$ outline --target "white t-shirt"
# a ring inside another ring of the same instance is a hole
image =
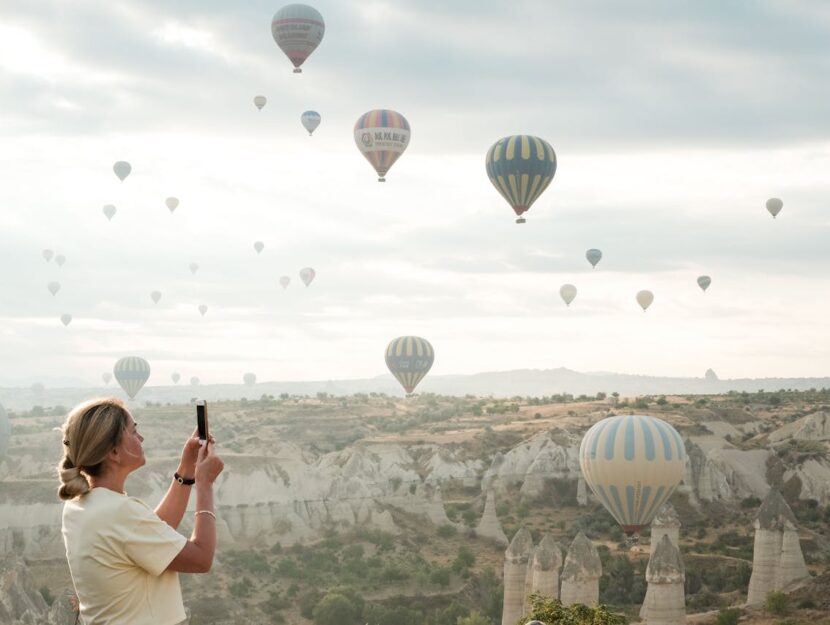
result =
[[[70,571],[79,600],[82,620],[87,625],[174,625],[186,619],[177,572],[166,572],[166,568],[185,546],[187,539],[158,517],[152,509],[139,499],[99,487],[64,504],[62,529]]]

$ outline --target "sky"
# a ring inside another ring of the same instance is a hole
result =
[[[0,6],[0,384],[97,384],[120,356],[144,356],[153,368],[148,385],[167,385],[173,372],[209,383],[238,383],[249,370],[261,381],[361,378],[385,374],[384,349],[393,337],[412,334],[427,337],[437,352],[432,374],[549,368],[697,377],[711,366],[721,378],[830,376],[830,114],[830,4],[816,0],[661,3],[650,1],[532,0],[496,3],[426,0],[313,0],[327,24],[323,41],[297,75],[272,38],[269,24],[279,2],[204,0],[9,0]],[[542,136],[557,152],[556,178],[520,224],[486,176],[483,156],[498,138],[518,133]],[[380,107],[403,113],[413,129],[410,144],[382,184],[354,144],[353,124],[365,112]],[[302,128],[299,115],[311,108],[323,117],[312,138]],[[562,283],[576,284],[578,296],[567,308],[558,293]],[[654,291],[654,304],[644,313],[634,298],[642,288]],[[130,161],[133,173],[122,183],[112,172],[115,161]],[[785,207],[775,220],[764,208],[768,197],[781,197]],[[585,258],[587,248],[601,248],[604,259],[593,270]],[[47,248],[67,258],[62,268],[40,255]],[[310,265],[318,275],[307,288],[297,272]],[[695,282],[702,273],[713,279],[705,294]],[[173,214],[164,205],[168,195],[181,200]],[[118,208],[111,222],[101,212],[105,203]],[[261,112],[252,103],[256,94],[269,98]],[[55,297],[46,288],[51,280],[62,285]]]

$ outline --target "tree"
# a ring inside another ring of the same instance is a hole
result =
[[[576,604],[566,607],[557,599],[546,598],[534,593],[530,598],[531,602],[531,610],[527,615],[523,616],[518,625],[524,624],[531,620],[539,620],[546,624],[581,625],[627,625],[627,620],[624,615],[611,613],[605,605],[590,607],[580,604]]]
[[[356,624],[360,615],[355,606],[348,598],[339,593],[334,593],[330,592],[320,600],[314,608],[313,613],[313,617],[315,625],[349,625]]]

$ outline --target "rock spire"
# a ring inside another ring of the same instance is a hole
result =
[[[561,579],[561,601],[565,606],[578,603],[590,606],[598,603],[599,593],[599,579],[602,573],[601,563],[597,550],[583,532],[579,532],[570,545],[564,564]]]

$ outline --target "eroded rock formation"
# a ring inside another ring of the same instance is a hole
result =
[[[646,575],[648,587],[641,614],[647,625],[683,625],[686,621],[684,585],[685,581],[685,571],[680,552],[676,544],[672,542],[668,535],[663,535],[651,554],[647,568]]]
[[[523,614],[525,585],[529,556],[533,548],[532,536],[528,530],[523,527],[516,532],[505,553],[504,570],[504,592],[502,625],[514,625]]]
[[[565,606],[579,603],[591,606],[597,603],[599,598],[599,579],[603,573],[600,560],[597,550],[588,538],[580,531],[569,547],[562,571],[561,582],[561,601]]]

